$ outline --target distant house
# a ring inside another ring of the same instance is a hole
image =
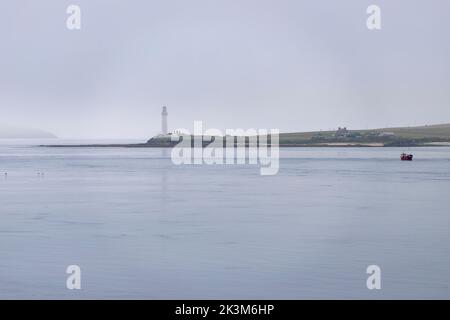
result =
[[[348,137],[346,136],[350,133],[349,132],[346,127],[339,127],[337,131],[335,132],[334,136],[337,137]]]

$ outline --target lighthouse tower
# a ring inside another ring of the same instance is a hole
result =
[[[167,108],[166,106],[163,106],[161,116],[162,114],[162,133],[163,135],[167,135],[168,133],[168,124],[167,119],[168,115]]]

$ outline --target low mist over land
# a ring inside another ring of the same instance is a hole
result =
[[[0,139],[41,139],[58,138],[53,134],[43,130],[31,128],[23,128],[5,125],[0,124]]]

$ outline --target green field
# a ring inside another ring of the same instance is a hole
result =
[[[382,128],[367,130],[348,130],[345,135],[336,135],[336,131],[321,131],[309,132],[287,133],[280,134],[280,145],[317,145],[339,143],[360,144],[381,143],[386,146],[422,145],[433,142],[450,142],[450,124],[433,125],[412,127]]]

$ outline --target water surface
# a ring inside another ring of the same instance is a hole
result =
[[[450,169],[450,148],[412,148],[415,158],[414,162],[401,162],[398,155],[405,150],[395,148],[299,148],[281,149],[280,172],[275,176],[261,176],[256,165],[207,166],[174,166],[170,159],[170,151],[165,149],[95,148],[45,148],[9,142],[0,146],[0,298],[149,298],[153,299],[278,298],[450,298]],[[82,291],[66,290],[66,266],[77,264],[82,268]],[[366,268],[374,263],[382,268],[382,290],[368,290]]]

